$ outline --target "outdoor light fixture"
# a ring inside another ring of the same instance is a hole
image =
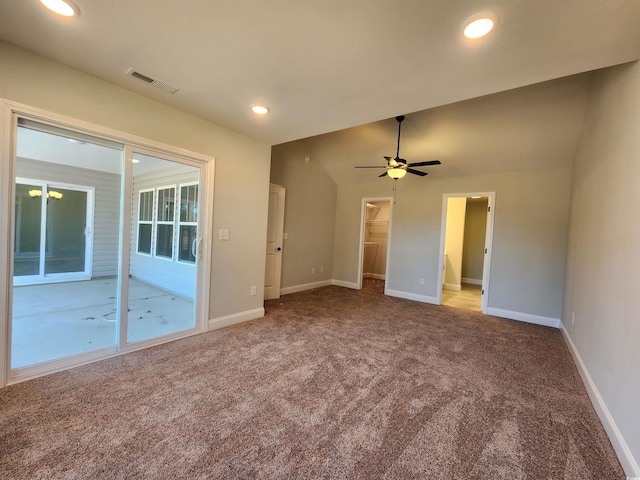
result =
[[[47,199],[51,198],[55,200],[59,200],[63,197],[62,193],[55,191],[51,190],[47,192]],[[42,191],[37,189],[32,189],[34,190],[29,190],[29,196],[32,198],[38,198],[42,197]]]

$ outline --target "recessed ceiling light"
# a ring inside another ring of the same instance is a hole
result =
[[[490,12],[482,12],[484,13],[477,14],[467,19],[463,24],[463,33],[466,38],[471,39],[477,39],[483,37],[493,30],[498,21],[497,15]]]
[[[80,11],[76,4],[70,0],[40,0],[43,5],[50,10],[60,15],[67,17],[79,16]]]
[[[257,104],[253,104],[255,105],[251,105],[251,109],[255,114],[260,115],[265,115],[269,112],[269,108],[263,105]]]

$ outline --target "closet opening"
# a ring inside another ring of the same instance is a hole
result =
[[[391,219],[392,199],[363,199],[362,225],[359,286],[362,291],[373,294],[384,294],[387,280],[387,270],[389,255],[389,236]]]

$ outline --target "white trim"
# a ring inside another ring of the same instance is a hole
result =
[[[556,328],[560,328],[560,319],[513,311],[512,311],[489,307],[486,312],[487,314],[499,317],[523,322]]]
[[[264,317],[265,309],[261,307],[262,308],[253,309],[208,320],[208,331],[210,331],[222,328],[244,322],[258,318]]]
[[[632,452],[625,440],[599,391],[570,336],[561,321],[560,323],[560,329],[582,379],[591,401],[601,421],[628,478],[635,477],[640,477],[640,467]]]
[[[370,273],[364,273],[363,276],[363,278],[368,278],[380,280],[384,280],[386,279],[386,275],[382,274]]]
[[[443,285],[443,289],[455,291],[461,291],[461,289],[462,289],[460,284],[454,284],[446,283],[444,284]]]
[[[321,281],[303,284],[288,287],[284,287],[280,289],[280,294],[284,295],[306,291],[316,288],[332,285],[332,280],[325,280]]]
[[[349,282],[340,280],[332,279],[331,281],[331,285],[347,288],[359,290],[361,289],[361,286],[356,282]]]
[[[478,285],[482,285],[482,279],[475,279],[463,277],[462,279],[461,277],[461,282],[464,284]]]
[[[386,289],[385,292],[386,295],[401,298],[415,301],[423,303],[439,305],[438,298],[430,296],[401,291]]]

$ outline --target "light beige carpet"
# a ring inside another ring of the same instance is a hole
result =
[[[563,340],[558,330],[382,296],[370,290],[359,292],[334,286],[267,301],[265,318],[67,371],[0,390],[0,478],[145,479],[327,478],[452,479],[622,479],[626,478],[592,407]]]

